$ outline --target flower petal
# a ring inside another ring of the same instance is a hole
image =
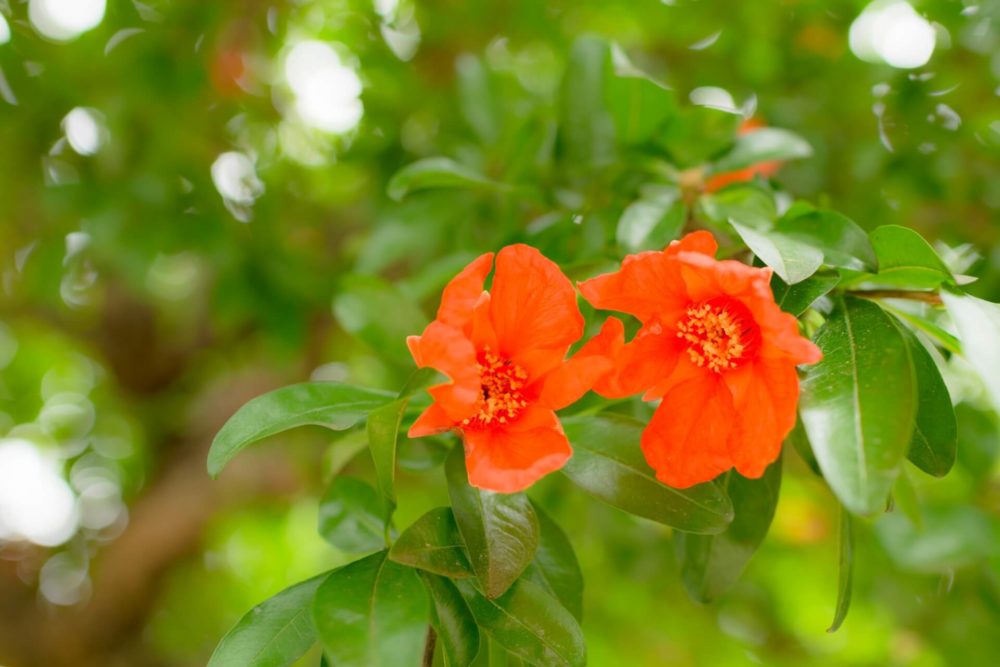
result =
[[[668,253],[651,251],[627,256],[618,271],[601,275],[580,283],[579,288],[584,297],[597,309],[614,310],[631,314],[645,322],[656,315],[665,321],[674,321],[680,317],[689,301],[678,265]]]
[[[675,386],[664,398],[642,436],[641,445],[647,461],[656,471],[657,479],[668,485],[678,488],[685,488],[711,480],[731,467],[728,442],[733,429],[735,414],[731,396],[724,383],[715,374],[708,372]]]
[[[408,437],[414,438],[437,434],[450,430],[456,427],[456,423],[441,407],[438,403],[432,403],[414,422],[408,431]]]
[[[441,322],[462,330],[467,330],[472,320],[473,309],[483,290],[484,282],[492,267],[493,259],[493,253],[485,253],[470,263],[445,286],[436,318]]]
[[[412,356],[419,367],[432,367],[448,376],[453,382],[432,386],[428,391],[442,410],[456,423],[474,414],[480,395],[480,383],[475,350],[472,344],[462,332],[436,320],[428,325],[421,336],[410,336],[407,340]]]
[[[674,256],[681,252],[694,252],[704,254],[713,258],[718,249],[718,245],[714,237],[710,232],[703,230],[691,232],[680,239],[670,242],[665,252],[669,256]]]
[[[571,283],[554,263],[530,246],[519,244],[506,247],[498,253],[491,295],[491,313],[501,356],[514,360],[521,354],[532,349],[547,349],[561,352],[560,357],[564,356],[568,347],[582,336],[584,321],[577,305],[576,293]]]
[[[559,410],[577,401],[587,392],[592,389],[598,380],[613,369],[612,359],[605,357],[578,353],[543,378],[541,392],[538,399],[539,404],[553,410]]]
[[[544,425],[526,430],[504,429],[482,429],[465,431],[464,436],[469,483],[479,488],[505,493],[512,493],[524,490],[543,476],[562,467],[572,454],[570,445],[554,413],[548,411],[549,416]]]
[[[737,470],[746,477],[759,478],[780,453],[782,442],[795,425],[799,385],[794,363],[784,360],[774,361],[760,360],[726,375],[726,382],[732,393],[737,419],[730,443],[730,456]]]

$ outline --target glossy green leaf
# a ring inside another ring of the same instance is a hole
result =
[[[314,625],[329,660],[338,667],[418,667],[421,663],[429,619],[429,610],[426,592],[415,571],[386,559],[386,552],[382,551],[350,564],[328,575],[316,592],[312,609]]]
[[[605,102],[614,122],[618,142],[624,146],[639,145],[649,140],[676,111],[676,103],[673,92],[632,65],[621,50],[612,49],[612,67],[607,68],[608,75],[605,85]]]
[[[431,597],[432,603],[432,622],[438,636],[438,646],[444,653],[446,667],[467,667],[473,663],[480,650],[480,636],[479,629],[466,602],[453,582],[444,577],[421,572],[420,576]]]
[[[216,436],[209,451],[207,467],[210,475],[216,476],[233,456],[252,443],[284,431],[303,425],[318,425],[334,430],[346,430],[365,418],[370,411],[392,400],[392,394],[385,392],[329,382],[315,382],[287,386],[255,398],[244,405],[229,419]]]
[[[771,288],[776,302],[781,309],[797,317],[807,310],[816,300],[830,292],[839,283],[839,275],[834,271],[821,271],[800,282],[793,285],[788,285],[776,274],[772,275],[771,282]]]
[[[784,161],[812,156],[812,148],[806,140],[791,131],[778,128],[761,128],[738,136],[732,149],[712,165],[713,173],[734,171],[767,161]]]
[[[462,578],[475,576],[468,558],[467,552],[451,508],[443,507],[433,509],[419,518],[398,537],[390,550],[389,557],[396,562],[451,578]]]
[[[767,229],[763,230],[742,224],[735,218],[730,218],[730,223],[750,250],[777,274],[785,283],[793,285],[800,282],[813,275],[823,263],[823,253],[820,248],[779,231]]]
[[[533,559],[539,538],[538,520],[529,500],[523,493],[507,494],[497,493],[472,487],[468,482],[463,448],[459,446],[453,449],[445,464],[446,476],[455,519],[468,552],[472,567],[487,597],[495,598],[503,594],[520,575]]]
[[[353,275],[341,281],[333,302],[333,310],[337,320],[344,329],[367,344],[382,357],[401,366],[410,366],[413,362],[405,342],[407,336],[420,333],[429,321],[413,300],[404,294],[395,286],[377,277]]]
[[[791,445],[811,470],[817,475],[822,476],[821,472],[810,442],[800,417],[797,416],[796,423],[793,429],[785,439],[784,446]]]
[[[962,347],[959,339],[928,318],[896,307],[890,303],[883,301],[879,304],[887,311],[908,323],[934,340],[936,344],[954,354],[962,355]]]
[[[553,596],[531,581],[520,579],[503,595],[493,600],[483,596],[467,579],[456,583],[468,603],[477,624],[505,649],[532,665],[540,667],[576,667],[586,664],[586,650],[583,633],[577,621]]]
[[[906,227],[895,225],[886,225],[877,228],[871,232],[870,239],[878,260],[878,272],[854,279],[852,282],[868,281],[885,285],[912,288],[936,288],[942,284],[955,282],[951,272],[927,241],[916,232]]]
[[[435,369],[430,367],[416,369],[407,380],[404,386],[399,393],[399,399],[407,398],[431,385],[444,380],[444,375]]]
[[[838,592],[834,618],[827,632],[832,633],[837,631],[846,618],[851,602],[853,586],[854,552],[853,516],[843,507],[841,511],[840,531]]]
[[[444,437],[423,437],[415,439],[404,439],[398,444],[397,461],[400,468],[412,472],[420,472],[432,469],[444,463],[451,448]]]
[[[507,187],[502,184],[495,182],[473,169],[444,157],[433,157],[420,160],[405,167],[399,171],[390,179],[387,190],[389,197],[398,201],[414,191],[436,188],[493,189]]]
[[[401,424],[409,399],[400,399],[374,410],[370,413],[367,420],[367,429],[370,449],[375,469],[378,489],[390,512],[396,506],[395,487],[395,471],[397,446]]]
[[[615,132],[614,123],[605,105],[605,89],[606,73],[610,65],[610,48],[603,39],[586,36],[576,39],[571,48],[562,87],[559,127],[559,144],[562,155],[568,165],[584,169],[607,164],[614,154],[614,144]]]
[[[539,520],[540,532],[540,540],[533,564],[541,581],[536,581],[552,593],[577,620],[582,620],[584,579],[570,540],[560,526],[536,503],[532,503]]]
[[[997,340],[1000,336],[1000,304],[985,301],[955,290],[943,290],[941,296],[955,325],[963,350],[963,354],[985,385],[996,410],[1000,413],[1000,345]]]
[[[935,476],[942,476],[948,473],[955,461],[957,450],[957,427],[955,415],[949,392],[933,359],[924,346],[912,332],[900,327],[904,334],[912,358],[918,393],[916,421],[907,458],[923,471]]]
[[[209,660],[208,667],[284,667],[292,664],[308,651],[317,640],[311,617],[311,610],[314,594],[329,573],[321,575],[287,588],[254,608],[240,619],[237,623],[222,639]]]
[[[677,533],[674,538],[680,562],[682,579],[688,592],[695,600],[705,603],[715,600],[736,582],[768,532],[777,505],[781,484],[782,464],[780,459],[770,465],[760,479],[746,479],[734,471],[727,473],[723,485],[733,505],[735,515],[732,522],[725,531],[717,535],[697,535]]]
[[[676,489],[663,484],[655,478],[655,474],[644,459],[639,445],[644,423],[618,414],[567,418],[563,420],[565,431],[574,449],[574,455],[561,470],[572,482],[600,500],[625,511],[687,532],[712,534],[722,532],[733,519],[733,508],[725,494],[714,484],[708,483],[685,489]]]
[[[660,250],[677,237],[684,223],[686,209],[678,189],[670,186],[663,186],[654,188],[646,188],[638,199],[627,207],[619,220],[616,231],[616,240],[626,252],[637,252],[641,250]]]
[[[777,217],[777,210],[773,196],[751,183],[728,188],[716,193],[703,195],[699,198],[698,205],[702,214],[714,223],[727,226],[731,220],[750,228],[764,230],[769,229],[774,223]]]
[[[883,510],[902,459],[910,444],[916,412],[916,383],[907,343],[900,328],[891,317],[874,303],[866,300],[848,297],[837,300],[835,309],[817,335],[816,342],[823,352],[824,359],[807,370],[800,401],[800,414],[817,460],[827,482],[844,505],[853,513],[870,514]]]
[[[332,481],[320,502],[318,523],[320,535],[333,546],[348,553],[363,553],[385,548],[385,511],[378,494],[372,486],[356,477],[338,476]]]
[[[852,220],[841,214],[832,211],[817,209],[807,210],[800,205],[791,214],[787,212],[775,226],[775,230],[811,246],[818,248],[823,254],[825,265],[856,270],[874,271],[878,265],[876,251],[864,230]]]

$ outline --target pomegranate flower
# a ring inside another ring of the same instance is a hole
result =
[[[410,438],[453,430],[462,433],[470,484],[479,488],[508,493],[522,490],[543,476],[562,467],[572,452],[555,412],[579,399],[612,364],[599,354],[565,360],[569,347],[583,335],[584,323],[573,286],[555,264],[527,245],[512,245],[497,253],[491,292],[482,289],[493,264],[493,253],[483,254],[460,272],[445,288],[436,318],[421,335],[407,338],[411,354],[419,367],[434,367],[451,380],[428,389],[435,402],[411,425]]]
[[[662,400],[640,441],[646,458],[662,482],[680,488],[707,481],[734,467],[745,477],[758,478],[777,457],[783,440],[794,426],[799,389],[796,365],[820,361],[821,353],[814,344],[799,334],[796,319],[776,306],[769,284],[772,270],[751,267],[735,261],[713,259],[718,245],[709,232],[699,231],[673,243],[663,252],[646,252],[626,257],[620,270],[581,283],[581,292],[596,308],[621,311],[636,316],[643,324],[633,340],[625,344],[622,322],[612,317],[577,356],[604,355],[614,360],[614,369],[597,383],[594,390],[607,397],[622,397],[644,391],[644,400]]]

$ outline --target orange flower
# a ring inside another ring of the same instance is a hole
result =
[[[555,264],[527,245],[512,245],[498,252],[491,293],[482,290],[493,263],[493,253],[484,254],[468,265],[445,287],[436,320],[429,324],[421,336],[410,336],[407,341],[413,357],[419,367],[433,367],[448,376],[451,381],[428,389],[435,401],[408,430],[412,438],[453,430],[462,432],[470,484],[481,488],[508,493],[522,490],[543,476],[562,467],[572,451],[554,411],[573,403],[592,387],[597,378],[611,370],[611,361],[597,354],[565,360],[568,348],[582,336],[584,325],[573,286]]]
[[[775,175],[782,166],[782,161],[765,161],[735,171],[719,173],[708,178],[705,184],[705,192],[715,192],[732,183],[752,181],[757,174],[765,178],[769,178]],[[740,126],[738,131],[740,135],[749,134],[765,126],[762,121],[754,119],[746,119]]]
[[[778,309],[769,286],[771,269],[754,268],[735,261],[713,259],[717,244],[709,232],[699,231],[673,243],[663,252],[646,252],[626,257],[620,270],[585,281],[579,286],[585,298],[597,308],[617,310],[636,316],[643,324],[633,340],[625,345],[622,322],[612,317],[578,355],[606,355],[615,361],[615,370],[595,385],[596,392],[608,397],[621,397],[644,391],[644,400],[662,399],[642,437],[644,455],[663,483],[682,488],[707,481],[734,467],[746,477],[757,478],[778,456],[782,441],[794,426],[799,387],[795,365],[820,361],[821,353],[814,344],[799,334],[796,318]]]

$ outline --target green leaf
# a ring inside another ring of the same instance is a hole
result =
[[[605,84],[605,102],[613,120],[618,141],[622,146],[633,146],[648,142],[676,111],[676,102],[672,91],[632,65],[620,49],[612,48],[612,67],[606,69],[608,74]]]
[[[363,553],[385,548],[385,511],[377,493],[371,485],[357,478],[345,476],[338,476],[332,481],[320,502],[318,523],[320,535],[329,543],[340,550],[350,553]]]
[[[439,381],[444,381],[445,376],[435,369],[430,367],[416,369],[407,380],[404,386],[399,393],[399,399],[407,398],[433,384]]]
[[[538,520],[529,500],[523,493],[509,494],[497,493],[472,487],[467,479],[463,446],[456,446],[448,457],[445,466],[449,492],[459,530],[468,551],[472,567],[485,594],[491,599],[502,595],[520,575],[533,559],[539,538]]]
[[[432,469],[444,463],[451,448],[446,444],[445,437],[424,437],[416,439],[405,439],[399,444],[397,456],[399,468],[413,472],[420,472]]]
[[[793,429],[786,438],[784,445],[786,446],[790,444],[813,472],[817,475],[822,476],[819,466],[812,449],[800,417],[797,414],[796,423]]]
[[[471,168],[444,157],[433,157],[423,159],[404,167],[391,178],[387,188],[388,196],[394,200],[398,201],[415,191],[435,188],[495,189],[508,187],[503,184],[495,182]]]
[[[955,290],[943,290],[941,296],[955,324],[965,357],[984,383],[996,411],[1000,413],[1000,346],[997,342],[1000,335],[1000,305],[979,299]]]
[[[725,189],[716,193],[702,195],[697,202],[702,214],[711,221],[721,225],[727,225],[732,218],[740,224],[757,229],[768,229],[773,225],[778,213],[772,196],[754,184],[745,184]]]
[[[571,543],[563,530],[537,503],[531,502],[539,519],[540,539],[534,562],[541,581],[536,581],[549,590],[578,621],[582,620],[583,608],[583,593],[584,579]]]
[[[738,136],[732,149],[713,164],[711,172],[716,173],[734,171],[767,161],[782,161],[810,157],[813,149],[806,140],[791,131],[777,128],[762,128]]]
[[[484,596],[467,580],[456,583],[467,602],[478,625],[490,635],[492,639],[512,653],[530,664],[540,667],[578,667],[586,664],[586,649],[583,633],[575,618],[551,595],[532,581],[520,579],[504,595],[492,600]]]
[[[364,418],[372,410],[392,400],[392,394],[384,392],[336,383],[317,382],[291,385],[254,398],[238,410],[226,423],[215,437],[209,453],[207,467],[210,475],[217,476],[228,461],[248,445],[275,434],[303,425],[316,425],[339,431],[348,429]]]
[[[988,560],[1000,556],[1000,535],[993,512],[966,505],[927,507],[924,513],[924,526],[918,527],[907,517],[898,513],[886,514],[875,523],[875,531],[880,542],[897,566],[905,570],[926,573],[953,573],[958,570],[975,566],[985,566]]]
[[[746,479],[733,470],[727,474],[724,484],[733,505],[735,516],[728,528],[718,535],[694,535],[677,533],[674,538],[679,556],[682,578],[688,592],[693,599],[705,603],[715,600],[735,584],[749,561],[766,536],[773,518],[779,495],[782,473],[781,459],[770,465],[760,479]]]
[[[776,274],[772,275],[770,285],[777,305],[783,310],[797,317],[807,310],[816,300],[830,292],[839,282],[839,274],[834,271],[821,271],[800,282],[793,285],[788,285]]]
[[[257,606],[241,618],[237,623],[222,639],[209,660],[208,667],[284,667],[292,664],[308,651],[317,639],[310,614],[314,594],[329,573],[324,574],[289,587]]]
[[[399,667],[418,667],[421,663],[429,616],[427,595],[414,570],[388,560],[384,550],[350,564],[328,575],[317,590],[312,608],[313,622],[329,660],[338,667],[369,667],[376,665]]]
[[[885,285],[912,288],[936,288],[945,283],[953,284],[955,280],[950,271],[931,246],[916,232],[908,228],[896,225],[885,225],[877,228],[870,233],[870,240],[878,260],[878,272],[874,274],[866,274],[852,280],[851,283],[864,282],[872,282]]]
[[[719,533],[727,527],[733,518],[732,506],[725,494],[714,484],[708,483],[685,489],[675,489],[659,482],[643,457],[639,441],[645,424],[620,414],[565,418],[563,424],[567,435],[574,448],[574,455],[561,470],[572,482],[600,500],[625,511],[684,531],[696,533]]]
[[[882,300],[879,304],[887,311],[902,319],[934,340],[938,345],[954,354],[961,355],[962,349],[960,341],[954,336],[926,317],[909,312],[896,307]]]
[[[948,473],[955,461],[957,452],[957,423],[949,392],[932,357],[915,335],[904,327],[900,327],[904,334],[913,363],[918,395],[916,420],[912,439],[907,456],[917,467],[929,474],[940,477]]]
[[[878,265],[876,253],[866,232],[852,220],[841,214],[831,211],[816,209],[808,209],[799,205],[791,213],[787,212],[775,226],[775,230],[811,246],[818,248],[823,254],[825,265],[856,270],[874,270]]]
[[[451,508],[443,507],[430,510],[411,525],[398,537],[390,550],[389,557],[396,562],[451,578],[463,578],[475,576],[469,561],[468,555]]]
[[[491,78],[490,72],[479,57],[468,53],[462,53],[456,60],[456,86],[458,95],[459,109],[465,120],[474,131],[482,142],[488,145],[494,143],[500,135],[503,122],[501,108]]]
[[[367,429],[370,449],[375,469],[378,489],[388,509],[387,517],[396,506],[395,488],[395,469],[397,446],[401,422],[408,404],[408,399],[400,399],[372,411],[368,416]]]
[[[441,576],[421,572],[420,576],[431,597],[433,604],[432,622],[439,638],[439,646],[443,646],[446,667],[466,667],[472,664],[480,650],[480,633],[468,605],[453,582]]]
[[[774,269],[775,273],[788,285],[798,283],[813,275],[823,263],[823,253],[821,249],[776,230],[763,230],[742,224],[735,218],[730,218],[730,223],[750,250],[768,266]]]
[[[685,213],[685,205],[680,199],[680,192],[674,187],[662,186],[655,188],[645,188],[640,197],[625,209],[618,223],[616,231],[616,241],[628,252],[637,252],[641,250],[663,249],[669,242],[677,237],[684,223]]]
[[[428,322],[427,318],[414,301],[402,293],[392,284],[373,276],[351,275],[340,282],[333,304],[333,311],[340,325],[348,332],[367,344],[382,357],[401,366],[412,367],[412,360],[405,341],[407,336],[420,333]]]
[[[850,606],[853,586],[854,548],[853,525],[853,519],[850,513],[846,508],[841,508],[840,534],[838,594],[834,618],[827,632],[832,633],[837,631],[846,618]]]
[[[588,36],[576,39],[572,45],[562,85],[559,131],[559,142],[564,160],[573,167],[585,169],[608,164],[614,155],[614,124],[605,106],[604,88],[607,70],[610,66],[610,49],[606,41]]]
[[[683,168],[698,166],[706,162],[712,157],[732,144],[734,136],[742,120],[741,113],[705,106],[686,106],[673,114],[660,136],[658,142],[672,157],[678,165]]]
[[[815,339],[824,354],[823,361],[809,368],[802,386],[800,414],[817,460],[825,478],[836,495],[851,512],[868,515],[882,510],[912,437],[916,405],[916,383],[908,347],[902,332],[893,319],[873,302],[847,297],[837,300],[835,308]]]

